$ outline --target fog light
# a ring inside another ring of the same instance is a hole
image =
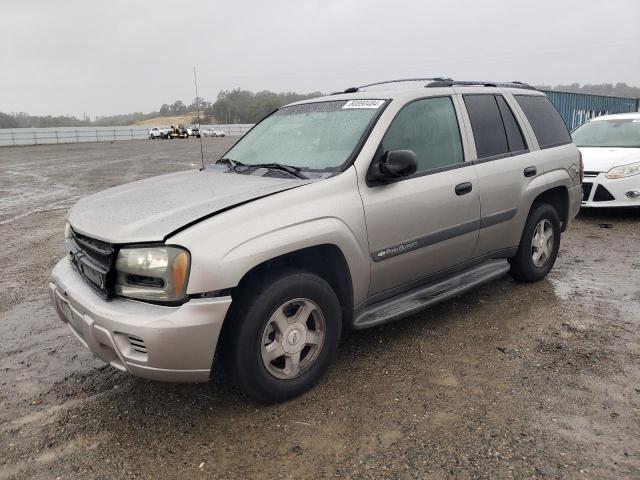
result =
[[[630,199],[638,199],[636,198],[640,197],[640,191],[634,190],[632,191],[630,191],[626,192],[626,196]]]

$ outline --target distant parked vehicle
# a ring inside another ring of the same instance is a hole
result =
[[[226,133],[222,130],[211,128],[207,129],[202,129],[201,134],[205,137],[225,137]]]
[[[178,138],[188,138],[189,136],[188,130],[182,125],[178,125],[177,127],[173,126],[172,125],[165,137],[165,138],[169,139]]]
[[[582,207],[640,207],[640,113],[626,113],[600,116],[585,123],[572,132],[573,140],[580,149],[584,164],[584,175]]]
[[[163,135],[162,130],[156,127],[153,128],[148,131],[148,138],[151,139],[163,138]]]
[[[200,138],[201,136],[199,126],[191,126],[186,128],[188,137],[193,137]]]

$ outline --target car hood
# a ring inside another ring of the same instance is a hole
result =
[[[77,202],[69,211],[68,220],[74,230],[85,235],[114,244],[161,241],[178,229],[219,212],[250,201],[309,183],[314,180],[288,179],[229,173],[207,169],[181,172],[159,176],[115,187],[86,197]]]
[[[640,161],[640,148],[622,148],[600,147],[580,147],[585,171],[602,172],[606,172],[615,166],[632,163]]]

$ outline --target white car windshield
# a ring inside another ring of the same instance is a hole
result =
[[[572,137],[576,145],[580,147],[613,147],[640,148],[640,119],[629,119],[622,119],[599,120],[587,122],[573,131]]]
[[[282,108],[262,121],[248,132],[224,157],[246,165],[276,163],[289,165],[304,170],[328,171],[337,169],[349,160],[352,153],[376,117],[377,113],[385,103],[383,100],[353,100],[310,103]]]

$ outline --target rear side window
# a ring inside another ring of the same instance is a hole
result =
[[[501,95],[481,94],[463,95],[471,123],[478,159],[482,159],[526,150],[525,143],[520,129],[511,110]]]
[[[519,126],[510,108],[506,102],[503,96],[497,94],[496,99],[502,118],[509,147],[510,152],[517,152],[526,150],[525,142]]]
[[[450,97],[437,97],[413,101],[402,108],[389,127],[382,141],[382,147],[384,151],[397,150],[411,150],[416,154],[417,168],[418,173],[464,162],[460,133],[454,107]]]
[[[566,144],[572,141],[567,128],[562,118],[556,109],[546,96],[515,95],[516,100],[524,112],[535,134],[541,148],[548,148]]]

